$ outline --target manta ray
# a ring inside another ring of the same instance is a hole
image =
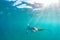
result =
[[[27,26],[27,28],[26,32],[28,33],[29,31],[34,32],[45,30],[49,29],[48,28],[44,28],[36,27]]]

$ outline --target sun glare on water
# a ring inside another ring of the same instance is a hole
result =
[[[49,6],[49,5],[54,3],[58,3],[58,0],[34,0],[35,2],[40,3],[41,3],[45,6]]]
[[[48,7],[50,5],[55,3],[56,4],[60,1],[58,0],[8,0],[11,1],[17,1],[13,4],[14,6],[19,4],[23,1],[31,4],[38,3],[42,4],[43,7],[41,8]],[[23,5],[23,7],[26,7],[31,8],[31,6]],[[19,9],[21,6],[18,6]]]

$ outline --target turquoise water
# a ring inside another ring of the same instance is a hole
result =
[[[16,7],[12,6],[13,4],[13,2],[9,2],[5,1],[1,0],[3,1],[0,1],[0,40],[60,40],[60,20],[59,16],[60,18],[60,13],[58,9],[60,9],[55,7],[50,7],[46,9],[44,9],[41,13],[41,10],[36,11],[32,11],[32,9],[22,8],[24,9],[19,9]],[[30,24],[32,26],[38,26],[42,28],[48,28],[48,30],[40,31],[34,33],[26,34],[27,23],[28,24]],[[45,11],[45,12],[44,13],[44,11]],[[39,15],[36,15],[37,14]]]

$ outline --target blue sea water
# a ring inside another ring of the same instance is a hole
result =
[[[42,11],[44,13],[41,14],[41,10],[36,11],[32,11],[32,9],[23,8],[21,9],[22,8],[17,8],[13,6],[12,7],[13,2],[9,2],[2,0],[0,2],[0,40],[60,40],[60,20],[59,16],[60,18],[60,13],[58,9],[60,8],[56,8],[52,7],[54,8],[49,8],[45,10],[47,12]],[[28,24],[30,24],[32,26],[37,26],[43,28],[48,28],[48,30],[45,30],[36,32],[32,32],[28,34],[26,34],[26,29]],[[37,14],[39,15],[36,15]]]

